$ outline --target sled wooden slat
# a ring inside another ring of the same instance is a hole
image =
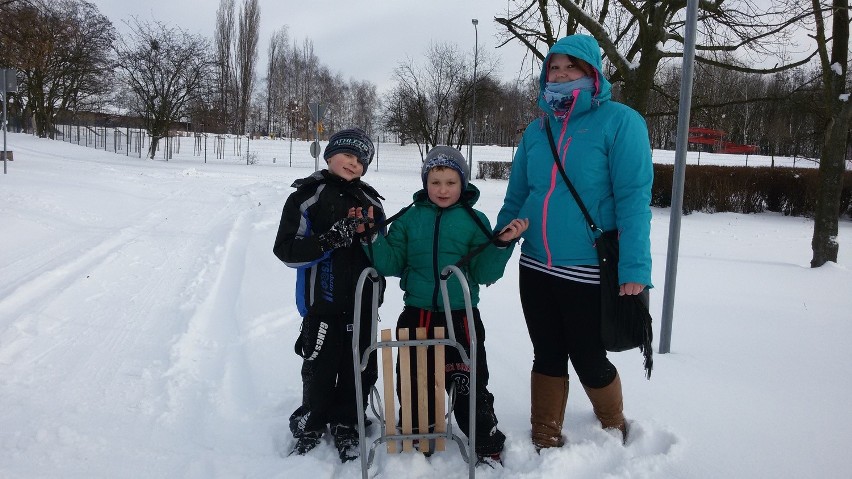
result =
[[[400,378],[400,399],[402,435],[409,435],[413,433],[412,424],[412,410],[410,362],[410,346],[399,346]],[[398,340],[403,341],[409,340],[409,332],[407,328],[402,328],[398,330]],[[403,441],[402,450],[405,452],[413,451],[413,443],[411,439]]]
[[[384,398],[385,436],[391,436],[396,435],[395,406],[394,375],[393,368],[392,347],[382,347],[382,359],[384,390]],[[387,453],[398,453],[398,441],[387,441]],[[389,342],[392,340],[391,329],[385,329],[381,331],[381,342]]]
[[[416,346],[416,361],[417,397],[418,431],[422,434],[428,432],[429,419],[428,382],[428,369],[427,346]],[[427,328],[423,327],[418,327],[415,331],[415,336],[417,340],[427,340]],[[419,443],[419,448],[420,452],[428,452],[429,448],[429,441],[422,439]]]
[[[446,433],[445,402],[445,345],[434,345],[434,365],[435,375],[434,379],[435,413],[435,433]],[[444,339],[445,335],[445,328],[437,326],[434,330],[434,339]],[[437,438],[435,445],[435,451],[445,451],[445,439]]]

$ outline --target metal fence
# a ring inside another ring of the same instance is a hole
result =
[[[311,140],[281,137],[251,137],[243,135],[234,135],[184,132],[160,139],[153,159],[209,162],[252,165],[259,164],[301,167],[313,167],[318,163],[310,154]],[[148,156],[152,137],[143,129],[99,127],[76,125],[57,125],[55,139],[82,146],[103,150],[130,157],[143,158]],[[417,146],[411,144],[403,146],[395,143],[384,143],[375,138],[376,154],[370,169],[406,169],[419,168],[422,161],[421,153]],[[477,145],[473,149],[475,161],[500,161],[511,162],[515,148]],[[320,157],[319,166],[324,167],[324,162]],[[321,140],[320,144],[323,148],[327,142]],[[461,151],[467,151],[466,145]]]
[[[253,165],[258,164],[303,167],[314,167],[318,162],[309,154],[312,140],[281,137],[253,137],[237,135],[181,132],[160,140],[154,158],[167,161],[174,160]],[[57,140],[137,158],[147,157],[151,138],[144,129],[85,126],[81,125],[58,125],[56,131]],[[774,157],[758,155],[724,154],[689,151],[687,155],[687,164],[710,164],[736,166],[784,166],[802,168],[818,167],[818,160],[807,158]],[[376,153],[371,169],[408,170],[419,168],[422,160],[421,153],[417,146],[412,144],[402,146],[396,143],[384,143],[375,138]],[[475,145],[473,149],[475,166],[481,162],[512,162],[516,148],[485,145]],[[674,162],[674,152],[667,150],[653,150],[653,163],[665,164]],[[320,141],[321,147],[325,146],[328,142]],[[468,152],[466,144],[460,150]],[[321,158],[318,165],[325,166]],[[474,178],[479,169],[475,167]]]

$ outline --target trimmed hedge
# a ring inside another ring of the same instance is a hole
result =
[[[726,166],[706,165],[687,165],[685,175],[683,213],[688,214],[695,211],[711,213],[718,212],[758,213],[766,211],[782,213],[789,216],[813,217],[816,201],[816,194],[819,184],[818,169],[807,168]],[[670,207],[674,166],[654,164],[655,177],[652,189],[651,205],[657,207]],[[478,163],[479,169],[476,178],[509,179],[511,162],[484,161]],[[840,216],[852,216],[852,172],[846,171],[844,175],[841,196]]]
[[[818,169],[797,169],[786,167],[761,167],[698,165],[686,165],[683,204],[684,215],[696,211],[711,213],[718,212],[758,213],[766,211],[782,213],[789,216],[813,217],[816,201],[816,195],[819,185]],[[655,177],[652,189],[652,207],[670,207],[674,166],[654,164]],[[852,216],[852,172],[844,172],[841,196],[840,215]]]
[[[509,179],[512,163],[503,161],[480,161],[478,164],[478,171],[475,179],[502,179],[507,180]]]

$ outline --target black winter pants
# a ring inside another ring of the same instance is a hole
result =
[[[563,279],[522,265],[519,270],[519,288],[523,311],[534,351],[533,371],[547,376],[558,377],[568,376],[568,361],[570,360],[582,384],[592,388],[599,388],[610,385],[618,371],[608,359],[600,337],[600,286]]]
[[[485,332],[478,309],[473,307],[474,323],[477,340],[477,387],[476,392],[477,400],[476,409],[477,451],[501,452],[505,438],[502,433],[494,434],[497,423],[493,405],[494,398],[487,388],[489,377],[485,346]],[[445,346],[445,382],[447,393],[455,383],[456,397],[453,413],[458,427],[467,435],[469,430],[470,378],[469,371],[457,349]],[[444,312],[435,312],[406,305],[398,320],[397,329],[410,328],[409,339],[415,339],[415,328],[424,327],[428,328],[428,339],[434,339],[434,327],[446,327],[446,316]],[[451,312],[456,341],[462,344],[466,353],[470,355],[470,337],[464,310],[456,310]],[[417,404],[416,376],[416,350],[411,348],[412,404]],[[430,388],[428,393],[429,415],[430,426],[435,425],[434,408],[435,398],[434,389]],[[434,351],[430,346],[427,350],[428,373],[431,377],[434,373]],[[415,433],[419,430],[417,411],[413,410],[412,414]],[[397,363],[397,373],[399,373],[399,363]],[[396,391],[399,396],[399,383]],[[448,330],[444,336],[449,338]]]
[[[353,328],[351,315],[341,316],[315,316],[309,315],[303,319],[301,337],[301,354],[304,359],[301,371],[303,384],[303,403],[291,418],[291,428],[297,437],[302,431],[323,431],[327,424],[357,425],[356,393],[352,349]],[[377,380],[376,355],[374,351],[370,356],[367,369],[360,375],[365,393],[361,409],[365,409],[369,392]],[[361,319],[360,355],[369,346],[371,337],[371,309],[366,307]]]

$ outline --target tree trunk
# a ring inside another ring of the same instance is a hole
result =
[[[826,39],[826,29],[819,8],[818,0],[812,0],[815,14],[817,39],[819,43],[824,89],[824,104],[828,118],[824,132],[819,171],[820,184],[815,211],[811,267],[819,267],[830,261],[837,263],[839,247],[837,237],[843,174],[845,166],[845,155],[852,108],[842,95],[847,91],[847,67],[849,48],[849,27],[848,0],[832,0],[832,47],[830,59],[825,47]]]
[[[819,267],[828,262],[837,262],[839,247],[837,239],[843,175],[845,167],[846,134],[849,128],[849,106],[844,104],[833,116],[826,128],[825,139],[822,148],[819,171],[819,178],[820,184],[815,208],[814,231],[812,242],[813,254],[810,267]]]
[[[152,135],[148,154],[149,159],[154,159],[156,154],[159,141],[161,137],[156,135]]]

